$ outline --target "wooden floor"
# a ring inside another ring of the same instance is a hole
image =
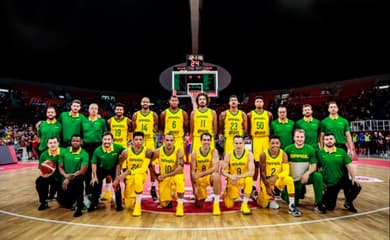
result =
[[[0,240],[13,239],[44,240],[53,239],[57,240],[90,239],[98,240],[159,239],[241,239],[297,239],[301,240],[308,239],[371,239],[389,239],[389,184],[390,168],[367,165],[357,165],[358,175],[368,177],[380,179],[384,182],[362,182],[363,189],[354,204],[360,213],[355,214],[342,210],[343,198],[342,192],[340,193],[337,207],[335,211],[320,215],[313,211],[313,194],[312,187],[308,186],[308,192],[300,207],[303,215],[297,218],[288,214],[286,205],[280,202],[281,208],[276,210],[254,208],[251,215],[244,216],[237,212],[224,213],[220,216],[188,214],[180,218],[170,214],[163,214],[146,212],[140,217],[132,217],[129,211],[117,212],[108,205],[104,208],[90,213],[85,213],[79,218],[73,218],[73,212],[59,207],[56,202],[49,203],[50,209],[43,211],[38,211],[38,198],[34,184],[38,174],[37,169],[29,168],[0,172],[0,190],[1,194],[0,203]]]

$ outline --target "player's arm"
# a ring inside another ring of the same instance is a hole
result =
[[[268,111],[267,110],[269,119],[269,123],[270,125],[273,120],[273,116],[272,112]]]
[[[212,111],[213,121],[213,128],[214,136],[212,137],[216,138],[214,137],[218,136],[218,118],[215,110]]]
[[[288,157],[286,153],[284,151],[283,155],[282,166],[282,170],[279,174],[275,175],[279,178],[285,177],[290,175],[290,166],[288,162]]]
[[[218,131],[219,129],[219,134],[223,136],[225,124],[224,123],[226,116],[226,111],[223,111],[219,116],[219,126]]]
[[[324,139],[323,141],[325,133],[324,132],[320,132],[319,141],[321,150],[322,149],[324,148]]]
[[[189,130],[188,114],[187,112],[183,110],[182,113],[183,111],[183,124],[184,134],[186,135],[187,132],[188,134]]]
[[[271,185],[267,178],[266,173],[266,156],[264,152],[262,152],[260,156],[260,172],[261,182],[262,180],[266,189],[267,194],[271,196],[273,193],[273,189],[272,191]]]
[[[242,125],[243,129],[244,135],[248,135],[248,123],[247,116],[244,111],[242,111],[242,115],[243,121]]]
[[[137,114],[135,111],[132,116],[132,122],[133,130],[135,131],[136,128]]]
[[[192,182],[195,182],[196,181],[198,177],[196,177],[197,173],[196,175],[197,161],[197,154],[195,150],[194,150],[191,155],[190,168],[191,178]]]
[[[222,167],[221,172],[222,176],[225,176],[227,178],[232,178],[232,174],[231,176],[228,172],[228,168],[230,160],[230,153],[226,153],[228,154],[225,154],[224,159],[222,163]]]
[[[194,109],[191,113],[190,118],[190,134],[194,135],[193,134],[194,128],[194,119],[195,111]]]
[[[160,129],[162,132],[163,134],[165,130],[165,125],[166,125],[165,121],[166,115],[166,110],[165,110],[161,112],[160,115],[159,119],[160,125]]]
[[[107,126],[108,130],[111,130],[111,118],[110,118],[105,122],[107,122]]]
[[[132,120],[129,118],[127,118],[127,120],[128,132],[133,132],[134,129],[133,128]]]
[[[252,128],[251,124],[251,120],[250,122],[251,116],[251,111],[246,114],[247,122],[247,135],[251,138],[252,136],[250,135],[251,131],[251,126]]]
[[[159,130],[159,118],[157,113],[155,111],[153,114],[154,123],[153,128],[155,133],[157,134]]]

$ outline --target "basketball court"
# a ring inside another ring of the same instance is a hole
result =
[[[133,217],[129,211],[116,212],[114,207],[107,201],[102,201],[101,208],[93,212],[84,212],[80,218],[73,218],[73,212],[67,209],[60,208],[57,202],[49,202],[50,208],[44,211],[38,211],[38,198],[35,188],[35,180],[38,175],[37,165],[20,163],[18,168],[12,168],[7,165],[1,166],[0,171],[1,191],[3,196],[0,200],[0,218],[1,224],[0,231],[1,239],[154,239],[326,239],[388,239],[389,233],[389,192],[390,160],[363,159],[355,162],[357,167],[358,179],[363,187],[362,191],[355,201],[355,205],[359,212],[354,214],[342,209],[343,201],[343,193],[339,194],[336,210],[325,214],[319,214],[313,211],[314,194],[311,185],[307,187],[307,194],[299,207],[302,212],[302,217],[294,217],[287,213],[287,205],[279,200],[281,208],[277,210],[261,209],[251,204],[252,215],[242,215],[239,210],[239,201],[233,210],[228,210],[221,206],[222,216],[212,216],[207,203],[204,210],[196,213],[192,205],[190,186],[186,183],[185,205],[186,215],[182,217],[175,217],[173,210],[160,210],[149,196],[149,191],[145,191],[142,205],[144,210],[141,217]]]

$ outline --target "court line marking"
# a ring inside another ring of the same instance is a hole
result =
[[[65,221],[47,219],[43,218],[34,217],[18,214],[3,210],[0,210],[0,214],[3,214],[26,219],[45,222],[76,226],[97,228],[106,229],[132,230],[139,230],[162,231],[214,231],[231,230],[254,229],[261,228],[282,227],[316,223],[328,221],[334,221],[349,218],[362,216],[371,214],[387,210],[390,208],[388,207],[378,209],[349,215],[334,217],[322,219],[311,220],[299,222],[285,223],[272,224],[249,226],[241,226],[219,227],[211,227],[207,228],[203,227],[199,228],[200,227],[186,227],[182,228],[176,227],[174,228],[170,227],[166,228],[156,227],[140,227],[118,226],[110,226],[94,224],[77,223]]]

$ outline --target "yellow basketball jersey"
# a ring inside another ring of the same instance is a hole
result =
[[[143,146],[140,152],[135,152],[134,148],[132,147],[128,148],[128,156],[126,160],[126,164],[130,170],[134,170],[142,167],[144,161],[149,161],[148,157],[147,159],[146,156],[146,147]],[[145,174],[147,174],[147,170],[146,168]]]
[[[212,110],[208,108],[207,110],[203,112],[198,109],[195,110],[194,118],[194,122],[193,137],[199,137],[202,133],[207,132],[214,136],[213,121]]]
[[[268,148],[266,151],[264,151],[266,158],[266,177],[270,177],[279,174],[282,170],[282,165],[284,152],[281,148],[279,151],[277,155],[278,156],[273,157],[271,156],[270,151]]]
[[[242,136],[244,135],[243,122],[242,111],[240,110],[238,110],[235,114],[230,111],[231,110],[226,110],[228,111],[225,111],[226,115],[224,122],[224,134],[225,138],[229,137],[233,137],[237,135]]]
[[[208,170],[212,165],[213,156],[212,154],[212,150],[210,147],[207,153],[205,154],[202,153],[201,148],[199,148],[196,152],[196,157],[197,157],[196,161],[197,161],[196,173],[202,172]]]
[[[252,137],[266,137],[270,135],[269,118],[268,111],[266,110],[264,110],[260,113],[259,113],[252,109],[250,122],[251,126],[251,129],[250,133]]]
[[[155,134],[154,133],[154,113],[153,111],[149,111],[145,116],[142,112],[143,111],[137,111],[136,114],[137,114],[136,123],[136,127],[135,131],[139,131],[144,133],[144,139],[154,138]]]
[[[241,157],[238,157],[236,156],[234,151],[230,152],[230,156],[229,169],[230,174],[234,175],[236,174],[240,174],[244,173],[248,171],[248,150],[244,149],[244,151]]]
[[[166,134],[170,132],[173,133],[173,134],[175,138],[182,138],[184,135],[184,128],[183,130],[184,125],[183,110],[179,108],[176,112],[172,112],[171,108],[167,108],[165,112],[165,125],[164,134]]]
[[[127,117],[123,117],[121,120],[117,120],[115,117],[111,117],[110,126],[110,130],[113,135],[113,142],[119,144],[124,147],[127,148],[128,146],[128,119]]]
[[[158,161],[160,169],[160,173],[163,174],[171,173],[176,167],[177,153],[178,149],[174,147],[173,146],[173,150],[171,153],[167,154],[165,150],[165,147],[161,147],[159,150],[159,156]]]

